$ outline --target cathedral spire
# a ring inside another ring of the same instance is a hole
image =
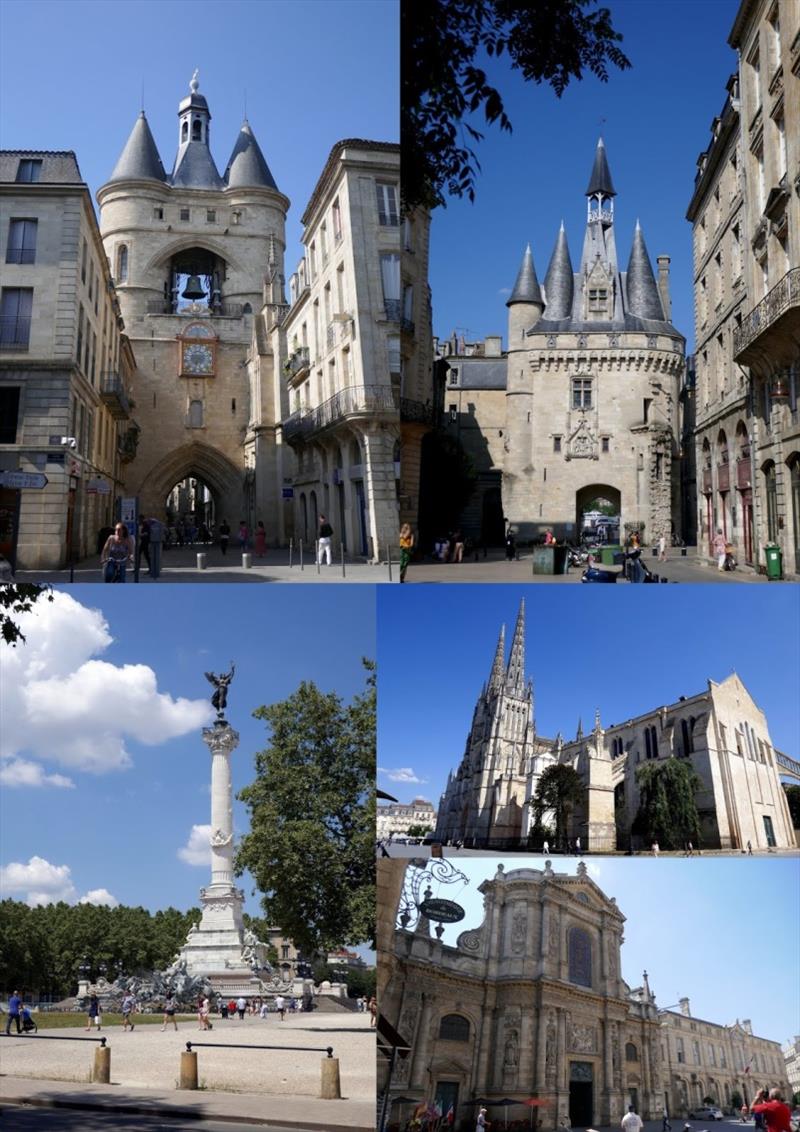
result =
[[[584,737],[582,722],[582,718],[579,717],[576,735],[576,739],[580,740]]]
[[[498,692],[502,689],[504,680],[505,668],[504,660],[505,654],[505,625],[502,625],[499,636],[488,687],[489,693]]]
[[[637,219],[629,264],[626,277],[627,304],[629,313],[641,318],[664,321],[664,314],[658,289],[638,219]]]
[[[548,321],[563,319],[571,317],[574,288],[573,270],[564,225],[562,221],[554,251],[545,277],[544,286],[546,306],[545,315]]]
[[[525,644],[525,603],[523,598],[521,602],[514,633],[506,676],[506,686],[520,694],[524,694]]]
[[[585,194],[588,197],[599,195],[610,198],[617,195],[613,185],[607,159],[605,146],[602,138],[599,138],[596,149],[593,166],[588,187]]]

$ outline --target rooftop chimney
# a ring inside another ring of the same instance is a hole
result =
[[[665,255],[657,256],[658,276],[658,287],[665,318],[669,323],[671,320],[671,302],[669,284],[670,256]]]
[[[683,998],[679,999],[679,1003],[681,1012],[684,1016],[689,1017],[691,1016],[690,1006],[690,1002],[688,996]]]

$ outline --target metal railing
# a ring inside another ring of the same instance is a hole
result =
[[[415,324],[413,320],[404,317],[401,321],[401,331],[412,336],[415,334]]]
[[[169,300],[148,300],[146,306],[146,313],[180,316],[196,316],[197,312],[185,308],[181,308]],[[222,303],[208,308],[208,313],[213,317],[220,317],[241,318],[244,313],[243,304]]]
[[[255,1045],[232,1043],[217,1043],[186,1041],[186,1051],[190,1053],[196,1048],[214,1048],[247,1049],[282,1050],[292,1052],[325,1052],[329,1058],[333,1058],[333,1047],[303,1047],[276,1045]]]
[[[29,346],[31,316],[9,316],[0,318],[0,350],[27,350]]]
[[[396,322],[400,322],[402,313],[402,305],[401,300],[385,299],[384,301],[385,315],[387,320]]]
[[[115,419],[125,419],[130,413],[130,404],[120,375],[114,371],[102,375],[100,385],[100,394],[103,401],[110,409]]]
[[[800,266],[789,270],[761,301],[746,315],[740,327],[735,329],[733,337],[733,353],[736,360],[753,341],[766,331],[791,307],[800,305]]]
[[[384,385],[348,386],[315,408],[296,411],[282,422],[282,428],[285,439],[290,442],[294,439],[305,438],[346,418],[357,414],[398,413],[399,401],[392,387]]]
[[[300,347],[291,354],[287,360],[284,367],[285,371],[288,375],[293,376],[305,369],[308,369],[310,364],[309,351],[309,347]]]

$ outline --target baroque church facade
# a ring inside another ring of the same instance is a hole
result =
[[[557,764],[573,766],[587,789],[571,815],[568,836],[590,852],[606,852],[638,846],[631,830],[642,801],[636,771],[641,764],[673,757],[688,761],[699,781],[695,794],[702,847],[741,850],[750,843],[754,849],[794,847],[793,825],[780,775],[788,773],[800,779],[800,762],[775,749],[765,717],[735,672],[719,683],[709,679],[707,689],[621,723],[602,726],[599,710],[592,730],[585,735],[580,721],[574,739],[541,737],[535,725],[533,684],[525,676],[525,601],[518,615],[508,662],[505,658],[505,633],[502,627],[488,680],[480,692],[460,765],[450,773],[438,810],[436,838],[443,841],[462,841],[470,847],[527,848],[533,829],[533,801],[542,772]]]

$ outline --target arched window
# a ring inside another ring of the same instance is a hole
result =
[[[119,246],[117,253],[117,258],[116,283],[123,283],[127,281],[128,271],[128,250],[125,244]]]
[[[765,480],[767,511],[768,540],[772,543],[777,542],[778,528],[777,489],[776,476],[776,468],[774,462],[770,461],[763,466],[762,470]]]
[[[569,981],[576,985],[592,987],[592,947],[590,935],[587,931],[581,928],[573,927],[568,934],[568,953]]]
[[[689,723],[685,719],[681,721],[681,727],[683,743],[682,755],[687,756],[693,752],[693,746],[691,729]]]
[[[729,461],[729,456],[727,438],[724,430],[720,430],[717,440],[718,454],[718,461],[720,465],[726,465]]]
[[[192,141],[198,141],[202,139],[202,125],[200,120],[195,119],[192,125]]]
[[[635,1062],[639,1061],[637,1048],[634,1043],[628,1042],[625,1046],[625,1059],[629,1062]]]
[[[443,1040],[466,1042],[470,1040],[470,1024],[468,1020],[462,1016],[455,1014],[450,1014],[442,1017],[440,1024],[439,1038]]]
[[[252,307],[249,302],[245,303],[242,309],[242,313],[246,315],[247,314],[252,314]]]
[[[183,143],[188,140],[188,122],[184,121],[182,125],[181,134],[181,142]]]

